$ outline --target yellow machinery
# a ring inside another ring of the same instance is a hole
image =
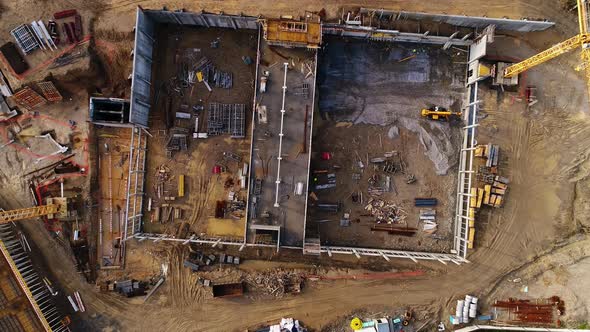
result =
[[[29,208],[12,210],[6,211],[0,211],[0,224],[3,224],[15,221],[34,218],[37,217],[55,214],[60,212],[60,204],[50,204],[46,205]]]
[[[351,321],[350,325],[352,329],[356,331],[362,329],[363,327],[363,323],[361,319],[357,317],[354,317]]]
[[[579,25],[579,34],[553,46],[550,48],[520,62],[505,68],[503,74],[505,78],[510,78],[537,65],[552,59],[564,53],[580,47],[582,48],[581,53],[582,63],[576,67],[577,72],[583,69],[586,71],[587,87],[589,94],[590,92],[590,35],[588,32],[588,4],[587,0],[577,0],[577,4]]]
[[[454,117],[458,119],[459,119],[462,114],[461,112],[456,112],[450,111],[445,108],[437,106],[426,109],[422,109],[421,111],[421,115],[422,117],[426,117],[433,120],[444,120],[448,121],[452,119]]]

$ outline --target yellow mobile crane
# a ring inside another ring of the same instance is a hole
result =
[[[504,69],[503,76],[506,78],[510,78],[539,64],[543,63],[571,50],[581,47],[581,53],[582,63],[576,67],[576,71],[586,70],[586,76],[588,93],[590,94],[590,35],[588,32],[588,0],[577,0],[577,4],[579,27],[579,34],[553,46],[550,48],[520,62],[509,66]]]
[[[432,120],[436,120],[449,121],[454,118],[460,119],[462,112],[454,112],[446,109],[446,108],[438,106],[434,106],[427,109],[421,109],[421,116],[428,118]]]

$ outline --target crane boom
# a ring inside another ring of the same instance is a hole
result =
[[[51,204],[29,208],[20,209],[5,211],[0,211],[0,224],[3,224],[15,221],[53,214],[59,212],[60,206],[56,204]]]
[[[508,78],[525,71],[537,65],[545,62],[565,53],[577,48],[590,41],[590,34],[579,34],[555,45],[548,49],[520,62],[507,67],[504,72],[504,77]]]

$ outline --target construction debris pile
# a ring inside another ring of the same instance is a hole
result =
[[[177,84],[173,87],[178,93],[182,89],[191,88],[192,93],[192,86],[197,83],[203,82],[207,89],[211,92],[211,85],[220,88],[230,89],[233,85],[233,77],[232,73],[223,71],[216,68],[212,61],[205,56],[199,56],[201,50],[197,48],[186,49],[179,64],[178,75],[176,79]]]
[[[188,259],[183,262],[184,267],[189,268],[194,272],[202,269],[207,266],[211,266],[215,263],[221,265],[225,264],[232,265],[239,265],[241,262],[240,257],[231,255],[221,254],[218,260],[216,255],[212,254],[206,255],[199,251],[195,252],[191,252]]]
[[[161,94],[165,94],[164,108],[166,115],[167,140],[166,145],[167,157],[171,158],[174,151],[188,151],[188,137],[192,134],[193,139],[206,139],[210,135],[217,135],[228,134],[233,138],[245,138],[245,130],[246,112],[244,104],[222,104],[214,102],[210,104],[206,115],[202,99],[195,103],[190,102],[196,84],[202,83],[210,93],[213,87],[228,89],[233,87],[233,75],[215,67],[210,59],[201,55],[201,48],[186,48],[174,59],[177,66],[176,74],[167,81],[161,83],[155,94],[155,103],[157,104]],[[184,99],[185,103],[178,105],[173,104],[175,99]],[[204,122],[206,122],[206,129],[200,130]],[[212,43],[212,48],[214,44],[218,47],[218,43]]]
[[[184,215],[184,210],[177,206],[171,205],[179,198],[181,198],[185,196],[184,187],[185,178],[182,174],[177,177],[173,175],[169,167],[164,164],[156,168],[156,171],[154,175],[155,182],[153,188],[158,201],[162,200],[165,201],[152,208],[152,198],[149,196],[148,203],[148,211],[152,211],[150,222],[162,224],[172,222],[177,219],[182,219]],[[177,179],[176,186],[174,186],[173,179]]]
[[[550,297],[552,298],[533,300],[535,301],[509,298],[507,301],[495,301],[493,305],[494,309],[499,309],[508,315],[506,321],[510,323],[520,324],[525,323],[528,325],[532,324],[545,325],[551,325],[555,324],[559,326],[561,322],[559,320],[555,320],[555,316],[561,316],[565,314],[565,308],[564,301],[557,296]]]
[[[274,270],[256,274],[246,274],[244,280],[248,285],[248,286],[261,292],[278,298],[282,297],[286,294],[296,294],[301,292],[303,283],[303,279],[300,274],[290,271]]]
[[[386,202],[384,200],[378,199],[370,198],[365,208],[371,216],[375,217],[375,222],[378,224],[386,223],[387,224],[404,224],[406,219],[407,213],[394,203]]]
[[[108,285],[108,290],[115,291],[119,293],[128,297],[142,296],[146,294],[147,284],[143,282],[131,279],[127,280],[120,280]]]

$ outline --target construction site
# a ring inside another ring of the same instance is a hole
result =
[[[99,2],[57,1],[38,9],[33,1],[0,1],[0,182],[0,277],[0,331],[366,331],[582,331],[590,328],[587,271],[588,164],[590,67],[587,0],[565,1],[470,3],[384,3],[357,5],[331,2],[272,3],[152,1]]]

